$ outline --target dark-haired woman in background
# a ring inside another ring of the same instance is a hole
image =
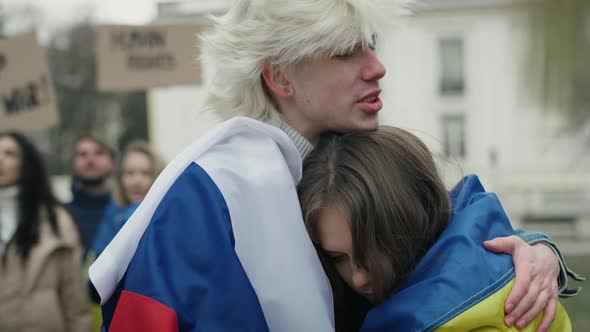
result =
[[[9,132],[0,134],[0,331],[6,332],[19,331],[90,331],[92,321],[88,296],[84,283],[80,257],[81,249],[79,233],[71,217],[57,201],[52,193],[41,155],[30,141],[19,133]]]

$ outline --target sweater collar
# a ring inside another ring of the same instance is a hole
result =
[[[305,160],[310,153],[316,147],[304,137],[296,130],[290,126],[284,121],[279,122],[279,128],[286,133],[288,137],[292,140],[297,149],[298,150],[302,160]]]
[[[20,189],[18,186],[14,185],[15,186],[11,186],[0,188],[0,201],[3,200],[8,200],[10,199],[15,200],[20,191]]]

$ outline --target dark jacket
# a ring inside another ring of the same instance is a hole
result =
[[[74,218],[80,231],[83,248],[83,257],[86,257],[88,250],[92,248],[92,243],[98,229],[100,223],[105,213],[106,209],[112,201],[110,192],[99,194],[92,194],[82,190],[73,180],[72,189],[72,201],[65,205]]]

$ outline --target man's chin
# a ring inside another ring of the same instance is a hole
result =
[[[109,175],[102,175],[104,176],[92,177],[83,177],[77,176],[76,178],[76,182],[80,184],[81,186],[86,187],[99,187],[104,185],[109,177]]]
[[[378,129],[379,125],[379,117],[378,113],[369,114],[365,113],[363,113],[360,118],[358,118],[355,124],[356,126],[355,131],[374,131]]]
[[[358,124],[354,130],[355,131],[375,131],[377,130],[379,126],[379,122],[377,117],[374,117],[376,118],[367,121],[363,121],[363,122]]]

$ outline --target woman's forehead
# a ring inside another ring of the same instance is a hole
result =
[[[324,250],[336,252],[347,252],[351,250],[352,246],[352,239],[350,227],[346,217],[340,210],[340,209],[334,206],[330,206],[323,209],[319,216],[316,227],[317,233],[317,238]]]
[[[0,147],[5,150],[20,151],[20,147],[17,141],[12,137],[7,135],[8,136],[4,136],[0,137]]]

